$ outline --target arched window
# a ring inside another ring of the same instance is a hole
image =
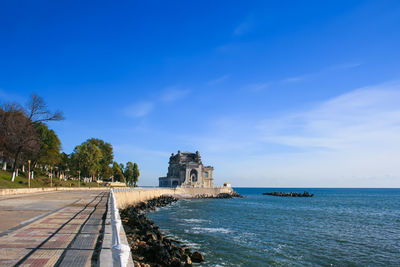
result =
[[[196,170],[194,169],[192,170],[191,170],[190,174],[190,178],[192,182],[197,182],[198,178],[198,175]]]

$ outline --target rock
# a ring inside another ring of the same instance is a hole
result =
[[[305,191],[304,193],[292,192],[289,193],[285,192],[275,192],[261,193],[264,195],[276,196],[285,197],[312,197],[315,195],[313,194],[309,194],[309,193]]]
[[[189,255],[187,256],[191,256],[191,252],[189,248],[185,248],[184,250],[184,254]]]
[[[148,249],[148,245],[146,244],[142,245],[144,244],[139,244],[138,247],[137,251],[140,255],[144,255]]]
[[[228,193],[220,193],[216,195],[213,195],[203,194],[196,195],[192,198],[210,198],[221,199],[238,198],[243,198],[243,196],[242,196],[236,192],[232,191],[234,192]]]
[[[183,255],[182,257],[182,261],[187,265],[192,265],[192,262],[191,258],[187,255]]]
[[[153,241],[157,240],[157,235],[155,233],[148,231],[147,230],[146,235],[147,240],[155,240]]]
[[[156,260],[160,262],[167,262],[171,260],[171,256],[166,248],[162,246],[158,246],[155,250],[155,252]]]
[[[178,266],[180,267],[193,265],[190,257],[191,253],[189,249],[185,250],[182,244],[177,240],[173,240],[163,236],[158,226],[147,217],[145,213],[150,211],[157,207],[162,207],[178,200],[176,198],[163,196],[159,198],[150,200],[145,203],[138,203],[137,205],[128,207],[124,210],[120,210],[120,215],[127,233],[128,240],[132,253],[132,257],[135,262],[135,267],[159,266],[163,267],[168,266]]]
[[[192,261],[197,263],[201,262],[205,260],[204,256],[199,252],[195,252],[190,256],[192,257],[190,257]]]
[[[176,267],[183,267],[184,265],[179,259],[175,258],[173,260],[172,258],[171,265],[169,266]]]

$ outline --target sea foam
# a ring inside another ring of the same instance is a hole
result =
[[[199,219],[183,219],[183,221],[190,223],[200,223],[209,222],[209,220]]]
[[[193,227],[192,229],[194,233],[222,233],[226,234],[232,232],[231,230],[223,228],[216,228],[198,227]]]

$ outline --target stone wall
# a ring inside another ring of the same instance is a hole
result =
[[[9,195],[25,194],[36,193],[48,192],[55,191],[62,191],[83,190],[107,190],[107,188],[101,187],[82,187],[78,188],[62,187],[51,187],[47,188],[25,188],[5,189],[0,189],[0,196]]]
[[[159,197],[163,195],[171,195],[175,197],[182,198],[191,198],[197,195],[203,195],[216,196],[220,193],[230,193],[233,191],[232,188],[222,187],[216,187],[214,188],[154,188],[120,189],[115,189],[114,193],[118,206],[118,208],[123,209],[128,206],[132,205],[155,198]]]

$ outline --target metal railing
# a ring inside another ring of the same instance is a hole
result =
[[[130,249],[129,245],[123,244],[122,245],[121,240],[120,233],[122,225],[119,212],[114,194],[114,190],[111,188],[110,195],[110,206],[111,216],[112,238],[112,250],[111,248],[112,254],[113,266],[118,267],[126,267],[130,256]]]

